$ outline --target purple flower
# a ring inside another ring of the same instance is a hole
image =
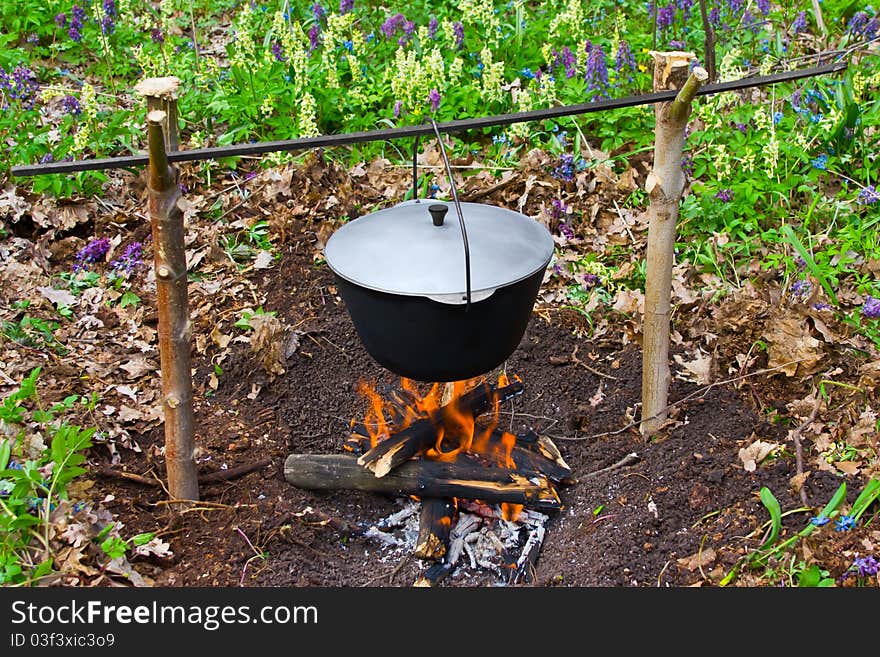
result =
[[[316,50],[320,44],[321,29],[319,23],[314,23],[310,29],[309,28],[308,36],[310,44],[310,52]]]
[[[311,8],[312,12],[315,22],[320,22],[321,18],[326,14],[326,11],[320,3],[316,1]]]
[[[605,54],[601,46],[595,45],[591,49],[587,59],[586,70],[587,89],[594,92],[592,99],[596,99],[598,97],[607,96],[606,91],[608,84],[608,74]]]
[[[115,3],[115,0],[103,0],[102,6],[105,14],[107,16],[115,17],[117,15],[117,11]]]
[[[865,318],[872,319],[880,318],[880,298],[875,298],[872,296],[868,295],[861,309],[862,314]]]
[[[285,62],[286,58],[283,52],[281,43],[276,40],[272,42],[271,51],[276,60],[280,62]]]
[[[49,152],[42,156],[40,160],[39,159],[40,164],[44,164],[54,162],[54,157],[51,152]]]
[[[796,17],[791,26],[792,33],[798,34],[807,31],[807,26],[806,11],[801,11]]]
[[[437,89],[431,89],[428,96],[428,99],[430,103],[432,112],[436,112],[439,108],[441,100],[441,95]]]
[[[102,18],[101,25],[102,33],[108,35],[113,33],[115,29],[115,24],[112,16],[106,15]]]
[[[854,517],[850,515],[842,515],[839,519],[835,521],[835,531],[849,531],[855,527],[856,521]]]
[[[403,104],[402,101],[399,100],[395,102],[393,111],[394,115],[395,119],[400,117]]]
[[[564,215],[568,213],[569,209],[562,201],[558,199],[554,199],[551,206],[550,211],[550,215],[553,220],[558,220]]]
[[[733,197],[732,189],[728,188],[719,190],[714,197],[725,203],[732,201]]]
[[[598,275],[591,273],[587,273],[582,276],[583,282],[585,288],[591,288],[595,286],[599,281]]]
[[[144,265],[143,256],[143,246],[141,242],[133,242],[127,246],[121,256],[115,260],[111,262],[111,268],[115,273],[120,274],[124,272],[130,274],[137,268]]]
[[[657,15],[656,23],[658,29],[663,30],[670,28],[674,22],[675,12],[675,4],[670,4],[660,8],[660,9]]]
[[[339,7],[339,13],[344,14],[349,12],[353,10],[354,6],[354,0],[340,0]]]
[[[721,26],[721,16],[720,9],[714,6],[710,11],[708,17],[711,25],[716,28]]]
[[[428,26],[428,34],[431,39],[435,38],[437,32],[439,27],[439,22],[436,17],[432,16],[429,21]]]
[[[872,205],[880,201],[880,193],[878,193],[874,185],[869,185],[862,189],[859,194],[856,201],[860,205]]]
[[[380,27],[380,31],[384,34],[386,38],[390,39],[394,37],[400,28],[402,28],[406,20],[405,16],[401,13],[396,13],[385,20]]]
[[[693,176],[694,169],[693,168],[693,161],[692,157],[689,153],[685,153],[682,157],[681,164],[682,170],[685,175],[689,177]]]
[[[71,19],[71,23],[81,27],[84,19],[86,18],[86,12],[83,8],[78,5],[74,5],[71,10],[72,17]]]
[[[79,29],[75,27],[71,26],[68,31],[68,35],[71,40],[75,42],[81,42],[82,36]]]
[[[571,240],[575,238],[575,234],[572,228],[565,222],[562,222],[558,224],[557,228],[561,236],[562,236],[567,240]]]
[[[61,104],[63,111],[68,114],[79,115],[82,110],[81,106],[77,98],[71,95],[67,95],[62,98]]]
[[[747,134],[748,128],[747,124],[741,123],[736,123],[735,126],[743,135]]]
[[[808,296],[812,290],[812,284],[808,281],[803,279],[799,279],[792,285],[791,292],[792,296],[798,298],[803,298]]]
[[[73,271],[88,270],[90,264],[97,262],[105,257],[110,247],[110,240],[107,238],[100,238],[91,241],[76,254],[75,259],[75,263],[73,267]]]
[[[574,160],[574,156],[569,154],[562,154],[559,163],[552,171],[552,175],[557,178],[566,181],[570,181],[574,180],[575,167]]]
[[[767,16],[770,11],[770,0],[757,0],[756,4],[759,10],[763,16]]]
[[[455,43],[458,48],[463,48],[465,36],[464,31],[464,24],[460,21],[456,21],[453,25],[453,32],[455,40]]]
[[[635,59],[630,46],[626,40],[620,40],[615,58],[615,67],[619,75],[626,69],[629,81],[632,81],[632,74],[636,69]]]
[[[872,555],[867,555],[869,556],[855,558],[850,568],[855,570],[859,577],[867,577],[876,575],[880,570],[880,562]]]
[[[67,24],[67,17],[65,13],[61,13],[56,15],[54,20],[57,26],[63,29]]]
[[[669,42],[669,48],[676,50],[681,51],[685,50],[686,46],[685,42],[677,40],[673,40]]]
[[[564,46],[561,53],[554,50],[554,60],[551,68],[554,70],[560,66],[564,66],[566,78],[570,79],[575,75],[576,71],[577,59],[575,54],[566,46]]]
[[[23,108],[32,109],[36,102],[40,86],[36,76],[32,70],[23,66],[19,65],[9,73],[0,66],[0,96],[4,96],[7,103],[4,108],[8,107],[8,100],[13,99],[18,101]]]

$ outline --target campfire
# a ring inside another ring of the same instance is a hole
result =
[[[284,464],[287,482],[305,489],[355,489],[409,497],[410,503],[401,511],[377,523],[359,529],[355,532],[393,545],[412,544],[413,555],[429,563],[417,585],[433,586],[453,571],[464,553],[473,567],[480,565],[493,571],[506,583],[531,582],[549,514],[562,508],[556,485],[573,483],[572,472],[551,440],[530,429],[515,435],[500,426],[502,404],[523,393],[524,383],[501,376],[493,383],[478,379],[433,385],[424,393],[416,382],[403,378],[397,386],[378,389],[361,382],[359,391],[368,404],[363,420],[353,420],[341,455],[290,455]],[[398,529],[415,539],[408,542],[393,533]]]

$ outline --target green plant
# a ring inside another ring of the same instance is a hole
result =
[[[241,311],[239,319],[234,324],[235,327],[243,330],[250,330],[253,328],[249,321],[255,316],[267,315],[274,317],[277,315],[276,311],[271,311],[267,312],[263,310],[262,305],[255,310],[247,309]]]
[[[51,513],[57,504],[68,499],[67,485],[75,478],[84,473],[85,452],[90,447],[96,430],[69,423],[61,416],[72,409],[80,397],[72,395],[46,409],[41,406],[36,385],[41,368],[36,368],[21,383],[18,388],[7,396],[0,407],[0,424],[6,437],[0,441],[0,585],[25,584],[38,580],[52,571],[53,563],[49,530]]]
[[[4,337],[23,346],[41,349],[51,349],[62,356],[67,351],[65,347],[55,339],[54,333],[60,325],[56,322],[26,315],[17,321],[4,320],[2,324],[2,333]]]

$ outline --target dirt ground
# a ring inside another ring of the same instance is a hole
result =
[[[98,236],[111,236],[118,252],[135,240],[145,243],[144,264],[124,283],[142,299],[135,307],[121,307],[120,292],[94,286],[73,299],[77,315],[57,334],[73,351],[63,357],[11,341],[4,344],[5,373],[20,376],[41,364],[43,400],[50,402],[72,393],[99,395],[100,407],[81,422],[97,422],[104,439],[89,451],[89,474],[76,495],[108,510],[123,537],[152,531],[169,549],[129,559],[145,586],[411,587],[431,565],[413,556],[411,548],[305,521],[306,511],[364,531],[407,506],[411,500],[352,490],[312,491],[296,488],[283,477],[284,460],[291,454],[342,454],[352,420],[363,420],[367,405],[358,388],[361,382],[394,386],[400,381],[373,361],[361,345],[322,256],[322,245],[343,219],[400,200],[410,185],[408,169],[381,160],[349,170],[318,157],[276,169],[220,175],[206,188],[193,168],[183,170],[194,345],[192,355],[198,468],[202,476],[249,468],[248,474],[200,485],[201,503],[175,514],[160,483],[165,480],[156,337],[157,316],[149,237],[143,178],[128,173],[113,178],[103,199],[56,206],[43,198],[20,198],[3,251],[3,318],[21,318],[18,299],[36,299],[26,312],[51,318],[56,310],[43,296],[73,264],[76,252]],[[618,285],[613,302],[593,296],[579,312],[566,293],[577,280],[548,272],[525,335],[503,370],[524,383],[524,392],[502,406],[499,425],[518,435],[528,428],[554,441],[577,481],[556,486],[563,508],[549,516],[532,578],[511,583],[491,569],[465,559],[437,586],[648,587],[792,585],[797,564],[816,564],[844,586],[855,580],[841,577],[856,555],[870,553],[880,536],[870,524],[843,533],[826,524],[800,544],[792,562],[772,575],[738,566],[766,537],[770,517],[758,494],[766,486],[784,512],[780,541],[803,529],[845,482],[850,505],[871,475],[877,448],[873,404],[880,374],[866,341],[809,304],[790,300],[776,271],[742,272],[750,280],[732,291],[723,282],[682,265],[673,276],[672,383],[670,421],[648,442],[640,438],[641,356],[637,289]],[[559,263],[579,261],[591,253],[618,259],[614,277],[632,276],[643,253],[647,226],[644,213],[625,204],[649,165],[635,158],[621,174],[599,165],[563,182],[553,177],[554,157],[531,151],[516,172],[498,180],[486,170],[458,181],[462,197],[522,211],[545,222],[557,240]],[[88,548],[98,568],[80,566],[81,554],[59,537],[65,556],[61,585],[125,584],[128,575],[107,579],[97,542]],[[273,251],[233,261],[229,235],[243,241],[261,218],[267,220]],[[248,308],[278,313],[261,334],[235,325]],[[850,443],[855,451],[829,465],[822,455]],[[439,155],[429,150],[419,158],[423,165],[439,165]],[[749,450],[769,446],[748,469]],[[804,463],[798,466],[795,435],[800,435]],[[820,379],[829,385],[823,398],[816,390]],[[599,279],[611,290],[618,278]],[[564,221],[576,238],[562,236]]]
[[[670,428],[646,444],[632,425],[641,394],[641,350],[612,330],[592,341],[584,317],[576,311],[539,305],[518,348],[506,363],[506,373],[522,378],[526,391],[503,407],[501,419],[515,432],[529,427],[554,440],[579,482],[558,487],[564,509],[550,515],[532,586],[716,586],[746,552],[760,543],[768,516],[757,495],[762,485],[772,489],[784,510],[801,506],[789,483],[797,471],[792,449],[747,473],[738,450],[759,435],[764,440],[785,442],[786,427],[763,420],[743,382],[705,387],[675,377],[669,401],[678,401]],[[328,587],[411,586],[428,565],[400,548],[387,547],[367,537],[344,537],[330,527],[305,524],[296,515],[308,507],[355,525],[367,527],[402,508],[407,500],[356,491],[313,492],[292,487],[283,477],[283,461],[291,453],[340,454],[352,418],[362,419],[366,406],[356,389],[359,381],[395,383],[397,378],[377,365],[362,347],[325,266],[313,259],[314,233],[289,235],[282,262],[269,272],[252,272],[254,282],[268,291],[266,307],[279,308],[279,319],[300,331],[300,343],[282,375],[270,379],[247,344],[234,344],[216,391],[205,395],[212,367],[203,359],[195,358],[197,440],[202,471],[214,471],[269,459],[268,466],[235,480],[201,487],[204,504],[178,517],[169,516],[160,490],[113,479],[99,479],[95,490],[129,531],[158,531],[175,555],[165,560],[134,559],[134,566],[161,586],[317,586]],[[164,438],[159,428],[137,438],[143,454],[124,453],[122,467],[133,472],[162,471],[161,459],[154,457]],[[491,571],[462,561],[441,586],[493,586],[504,582]],[[807,489],[811,506],[820,508],[840,484],[840,476],[821,471],[810,477]],[[765,402],[785,408],[784,387],[766,376],[755,381]],[[823,533],[831,554],[839,553],[843,539],[830,531]],[[797,531],[809,516],[786,518],[786,532]],[[596,473],[634,452],[634,463]],[[850,478],[850,499],[859,488],[858,478]],[[734,580],[735,585],[749,585],[747,574]],[[849,564],[840,559],[839,573]]]

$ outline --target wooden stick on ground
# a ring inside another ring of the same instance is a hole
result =
[[[307,490],[326,490],[349,489],[382,493],[400,496],[415,495],[422,497],[477,499],[489,502],[508,502],[525,505],[542,510],[560,510],[561,502],[556,490],[548,478],[540,475],[526,477],[514,470],[456,461],[449,463],[420,459],[408,461],[383,477],[377,477],[358,464],[357,458],[347,454],[290,454],[285,461],[284,476],[290,484]]]

